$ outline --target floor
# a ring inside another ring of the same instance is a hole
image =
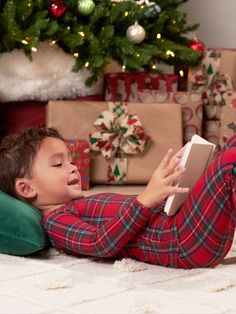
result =
[[[77,258],[51,248],[26,258],[0,254],[0,313],[41,313],[45,314],[102,313],[116,314],[137,313],[147,314],[158,313],[220,313],[231,314],[236,313],[236,238],[232,249],[220,265],[212,269],[196,269],[192,270],[172,269],[143,263],[130,259],[106,261],[100,259],[86,258]],[[120,187],[119,191],[123,193],[138,193],[143,187]],[[86,194],[103,191],[104,187],[90,189]]]

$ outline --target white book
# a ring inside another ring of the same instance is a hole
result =
[[[191,141],[187,143],[184,147],[183,154],[180,163],[180,167],[185,167],[186,169],[182,175],[177,185],[177,186],[182,187],[189,187],[189,192],[182,194],[183,193],[178,193],[168,196],[164,209],[167,215],[174,215],[179,208],[185,201],[189,193],[192,189],[197,181],[204,171],[208,166],[212,159],[213,154],[215,149],[215,144],[208,141],[197,135],[193,135]]]

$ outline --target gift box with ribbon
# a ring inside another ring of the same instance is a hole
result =
[[[106,73],[104,80],[105,84],[104,99],[106,101],[117,101],[134,102],[138,102],[138,91],[145,89],[153,89],[163,91],[176,91],[178,82],[178,76],[174,74],[159,74],[144,72],[120,72],[118,73]]]
[[[191,75],[190,80],[190,91],[202,94],[204,109],[204,114],[206,119],[219,119],[222,107],[225,105],[225,101],[223,97],[223,94],[228,91],[233,90],[233,82],[230,74],[225,72],[222,66],[222,58],[226,63],[224,51],[219,50],[215,49],[208,49],[201,65],[200,69]],[[231,52],[233,61],[236,61],[236,52],[229,51],[228,50],[227,56]]]
[[[203,121],[203,138],[204,138],[209,141],[213,143],[217,146],[219,145],[220,139],[220,120],[207,120],[207,119]]]
[[[226,92],[223,96],[226,102],[226,106],[223,107],[221,112],[220,121],[220,145],[222,146],[227,138],[236,133],[236,91],[231,91],[233,92]]]
[[[69,149],[72,154],[73,159],[72,161],[77,167],[81,176],[81,186],[82,190],[88,190],[89,188],[89,181],[90,161],[90,152],[89,145],[88,141],[81,139],[68,139],[67,138],[66,143]]]
[[[146,89],[139,91],[138,96],[140,102],[149,103],[161,103],[166,104],[167,108],[169,103],[173,103],[174,102],[180,105],[182,114],[183,140],[183,144],[184,144],[191,140],[192,136],[195,134],[202,135],[203,108],[202,101],[202,95],[198,93],[184,92],[162,92],[155,90],[149,90]]]
[[[98,184],[144,184],[148,182],[153,172],[170,147],[176,151],[180,149],[182,145],[182,120],[180,107],[178,104],[172,103],[167,106],[163,106],[163,104],[151,104],[147,105],[142,103],[99,102],[69,101],[50,101],[47,106],[46,122],[47,126],[56,127],[62,134],[66,138],[78,139],[82,138],[90,142],[90,154],[91,158],[90,175],[90,182]]]

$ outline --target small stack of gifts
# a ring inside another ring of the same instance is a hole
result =
[[[236,112],[234,103],[236,98],[236,92],[234,89],[236,82],[236,51],[232,50],[208,49],[201,65],[199,68],[191,69],[189,76],[189,90],[202,94],[203,106],[203,137],[212,142],[218,145],[219,149],[223,144],[228,136],[236,132],[235,123],[236,125]]]
[[[178,91],[178,76],[174,74],[153,74],[145,72],[129,73],[122,72],[105,74],[104,83],[104,101],[48,101],[46,112],[46,124],[57,128],[69,142],[69,146],[82,173],[83,189],[89,189],[89,183],[96,184],[144,184],[148,182],[153,172],[168,149],[173,148],[176,152],[196,133],[219,146],[223,144],[227,137],[236,132],[236,93],[233,86],[236,82],[236,67],[236,51],[207,49],[201,65],[195,68],[189,69],[188,87],[186,91]],[[83,149],[82,143],[87,143],[86,154],[82,153]],[[76,142],[79,138],[80,142]]]

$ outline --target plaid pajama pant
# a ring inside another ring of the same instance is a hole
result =
[[[86,197],[69,203],[62,207],[46,215],[42,221],[51,243],[56,247],[74,255],[87,255],[105,257],[129,257],[159,265],[184,268],[207,267],[217,265],[225,256],[231,248],[234,235],[236,220],[236,135],[233,135],[225,144],[223,149],[201,177],[176,215],[168,216],[163,212],[164,202],[158,204],[154,211],[147,208],[137,201],[135,196],[131,196],[108,193],[103,193]]]

